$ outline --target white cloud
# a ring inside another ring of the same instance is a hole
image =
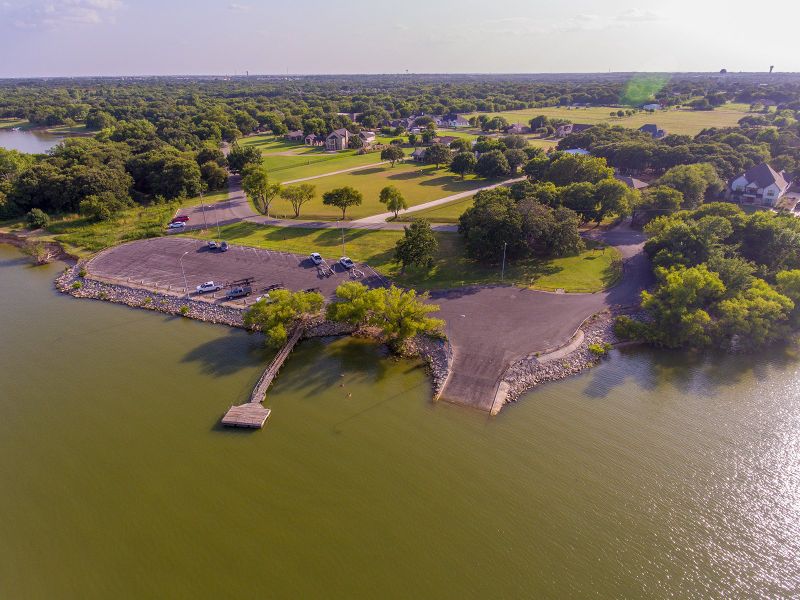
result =
[[[228,9],[235,12],[249,12],[252,7],[251,5],[235,3],[228,4]]]
[[[17,4],[4,2],[2,6],[4,13],[9,13],[8,21],[18,28],[29,29],[43,28],[48,29],[55,29],[68,25],[96,25],[106,22],[114,22],[114,12],[123,7],[122,0],[44,0]]]
[[[592,13],[580,13],[564,19],[545,19],[521,16],[489,20],[479,25],[481,30],[492,34],[513,36],[558,34],[570,32],[600,31],[615,28],[629,27],[638,23],[659,21],[663,18],[655,11],[643,10],[634,8],[618,14],[606,16]]]

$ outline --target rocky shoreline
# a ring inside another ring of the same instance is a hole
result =
[[[188,299],[142,288],[100,281],[85,274],[83,261],[65,269],[54,282],[59,291],[77,298],[95,299],[197,320],[239,328],[245,328],[243,320],[245,308],[222,305],[200,300]],[[448,340],[422,336],[418,336],[408,342],[403,349],[403,356],[421,358],[427,363],[433,380],[434,398],[437,398],[447,378],[452,360],[452,348]],[[320,316],[313,319],[303,335],[303,339],[352,335],[380,339],[371,332],[349,324],[329,321]]]
[[[604,357],[605,353],[599,353],[600,349],[605,349],[630,343],[619,340],[614,331],[614,322],[616,317],[623,313],[606,310],[591,317],[584,322],[568,344],[561,348],[548,353],[539,353],[527,356],[512,363],[506,371],[500,383],[502,397],[498,397],[491,413],[496,414],[505,404],[516,401],[522,394],[544,383],[561,380],[598,364]],[[634,319],[644,318],[640,312],[623,312]],[[599,350],[594,353],[589,347]]]

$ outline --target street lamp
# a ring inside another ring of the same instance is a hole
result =
[[[345,241],[343,223],[342,221],[337,221],[337,223],[339,223],[341,231],[342,237],[342,256],[346,256],[345,245]]]
[[[189,251],[185,251],[179,260],[179,264],[180,264],[183,277],[185,285],[185,290],[187,302],[189,299],[188,282],[186,277],[184,268],[182,263],[182,259],[189,253]]]
[[[207,228],[206,218],[205,213],[205,209],[202,188],[200,191],[200,198],[201,210],[203,217],[204,226],[203,230],[205,231]]]
[[[507,242],[504,242],[503,253],[502,265],[501,276],[501,281],[505,280],[504,279],[505,262],[506,258],[506,252]]]

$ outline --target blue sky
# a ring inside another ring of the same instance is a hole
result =
[[[800,22],[800,3],[781,0],[756,4],[739,0],[666,0],[650,3],[622,0],[561,2],[534,0],[305,0],[264,1],[250,0],[0,0],[0,77],[102,75],[280,73],[509,72],[682,71],[765,71],[773,63],[778,71],[800,71],[800,37],[792,33],[791,24]]]

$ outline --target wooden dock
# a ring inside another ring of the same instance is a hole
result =
[[[222,424],[226,426],[253,428],[263,428],[271,412],[269,408],[264,408],[261,404],[266,397],[266,393],[281,367],[302,336],[305,330],[305,323],[299,323],[295,327],[287,341],[262,374],[251,393],[250,400],[247,404],[232,406],[223,417]]]

